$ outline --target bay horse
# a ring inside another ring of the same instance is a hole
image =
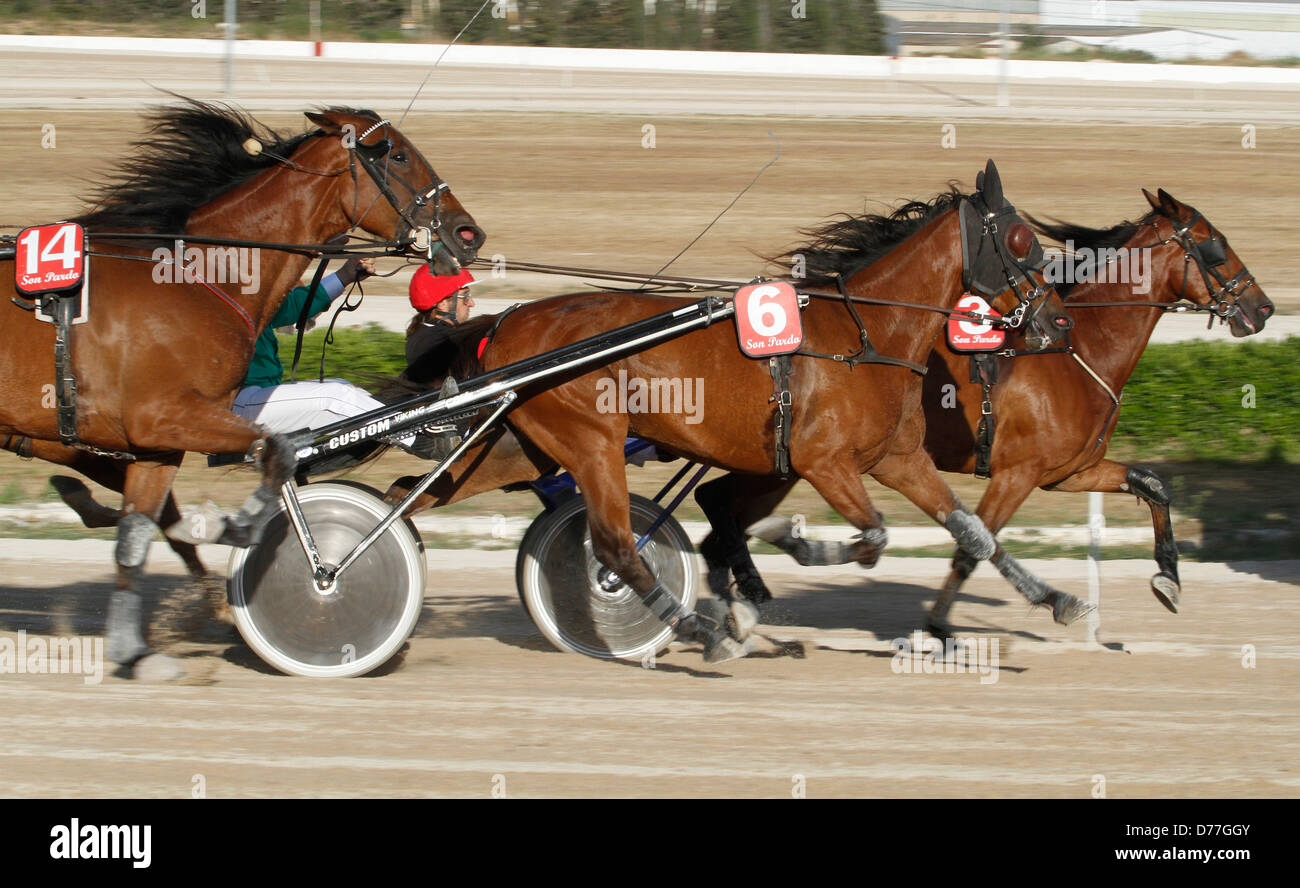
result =
[[[991,160],[973,196],[952,190],[927,203],[913,203],[891,216],[848,217],[827,227],[817,248],[835,267],[826,269],[826,282],[838,275],[845,294],[813,299],[803,315],[805,353],[794,356],[788,382],[793,401],[789,456],[792,472],[809,480],[829,504],[861,531],[844,549],[849,558],[870,567],[878,559],[888,537],[860,477],[866,471],[905,495],[950,532],[976,559],[995,558],[998,569],[1025,593],[1072,617],[1084,612],[1082,603],[1043,584],[997,548],[993,537],[951,492],[922,448],[922,428],[902,422],[919,409],[922,387],[919,370],[946,315],[955,305],[968,283],[989,293],[1015,290],[1028,327],[1041,342],[1057,341],[1069,325],[1054,294],[1045,300],[1024,262],[1042,249],[1005,199]],[[684,639],[701,642],[709,663],[743,656],[745,651],[715,619],[685,611],[639,560],[630,524],[623,444],[630,433],[669,453],[732,471],[760,475],[772,472],[777,450],[772,379],[767,364],[743,356],[730,323],[718,323],[591,370],[576,370],[561,382],[523,388],[509,416],[514,442],[502,435],[463,458],[466,469],[440,489],[437,484],[412,509],[460,498],[481,489],[474,467],[493,463],[493,447],[522,474],[547,461],[569,469],[585,497],[593,547],[599,561],[636,592],[650,611]],[[486,371],[682,305],[673,295],[586,291],[528,303],[501,319],[480,360]],[[612,381],[631,378],[704,380],[705,422],[691,423],[680,413],[626,413],[599,407]],[[864,341],[848,298],[889,303],[865,306],[870,338],[879,353],[897,360],[894,365],[844,361]],[[986,209],[968,225],[960,219],[979,203]],[[405,479],[388,492],[391,500],[404,493]],[[492,470],[490,480],[496,486],[510,475]],[[825,361],[811,352],[842,357]]]
[[[96,191],[96,205],[74,220],[88,231],[90,320],[71,328],[71,365],[77,380],[74,442],[61,439],[55,411],[41,402],[53,379],[55,331],[20,309],[10,254],[0,256],[0,439],[7,450],[71,466],[123,492],[115,555],[117,577],[108,612],[106,655],[139,677],[179,678],[179,664],[149,650],[140,629],[141,602],[134,586],[159,520],[177,515],[169,489],[186,451],[253,454],[263,474],[262,484],[226,523],[223,541],[237,546],[256,543],[259,513],[279,499],[279,489],[293,474],[296,460],[285,439],[229,412],[248,365],[255,340],[324,242],[358,228],[390,243],[386,246],[433,261],[435,272],[452,273],[475,259],[485,235],[413,143],[372,111],[338,107],[305,113],[314,129],[285,137],[230,108],[190,101],[152,113],[150,133],[133,147],[133,155]],[[195,265],[188,250],[175,260],[184,273],[159,275],[158,243],[170,247],[174,239],[231,239],[256,251],[258,287],[250,293],[239,282],[205,281],[203,258]],[[159,235],[146,241],[113,236],[134,232]],[[317,245],[315,251],[285,245]]]
[[[991,451],[991,480],[975,512],[992,533],[998,533],[1034,489],[1131,493],[1147,503],[1152,513],[1158,571],[1149,583],[1157,599],[1172,612],[1178,612],[1181,590],[1166,486],[1152,471],[1103,458],[1118,420],[1120,396],[1165,307],[1184,299],[1212,310],[1238,338],[1259,332],[1273,312],[1273,306],[1221,233],[1198,211],[1160,190],[1156,196],[1142,190],[1151,208],[1143,218],[1102,229],[1029,219],[1039,233],[1084,251],[1097,262],[1086,282],[1057,283],[1076,322],[1070,338],[1075,354],[1047,354],[999,358],[998,381],[992,388],[992,414],[997,423]],[[793,483],[730,474],[700,486],[696,496],[714,528],[701,547],[709,567],[710,586],[717,595],[730,599],[727,574],[735,578],[737,595],[759,604],[771,598],[750,557],[741,531],[771,512]],[[924,445],[940,470],[970,474],[976,470],[975,445],[982,413],[983,385],[971,381],[969,357],[951,352],[941,338],[929,356],[922,408],[912,422],[924,421]],[[930,613],[928,629],[939,638],[951,635],[948,615],[955,596],[977,563],[961,549]],[[752,529],[805,563],[819,563],[811,541],[795,541],[784,520],[768,519]],[[1132,281],[1132,269],[1141,267],[1140,251],[1146,253],[1146,280]],[[956,390],[956,410],[945,397],[945,388]]]

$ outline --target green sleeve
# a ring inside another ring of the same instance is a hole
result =
[[[308,291],[306,285],[292,289],[267,327],[255,342],[254,353],[243,386],[274,386],[283,382],[283,366],[278,353],[279,347],[275,332],[276,328],[296,324]],[[319,287],[309,311],[309,318],[329,308],[331,301],[323,288]]]
[[[299,286],[290,291],[268,325],[272,329],[296,324],[301,313],[304,301],[307,297],[308,286]],[[308,313],[309,318],[321,313],[330,307],[331,301],[323,288],[318,286]]]

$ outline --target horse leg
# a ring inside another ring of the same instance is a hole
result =
[[[1055,621],[1064,625],[1072,623],[1089,613],[1093,607],[1075,596],[1054,589],[1023,568],[1016,559],[1004,550],[978,516],[966,510],[943,480],[927,453],[919,448],[909,453],[890,454],[870,470],[873,477],[905,496],[948,530],[962,550],[975,561],[988,560],[1031,604],[1051,607]]]
[[[122,509],[113,509],[96,501],[90,489],[80,480],[66,476],[52,476],[50,482],[64,503],[74,510],[87,528],[98,528],[115,526],[124,513]],[[173,551],[184,563],[190,575],[198,580],[209,575],[194,544],[168,536],[166,532],[183,518],[174,497],[169,489],[162,507],[159,524],[164,531],[164,538]],[[123,462],[78,451],[71,451],[86,458],[61,463],[85,475],[97,483],[120,494],[125,489],[125,466]],[[50,445],[68,450],[60,445]],[[38,452],[42,458],[50,458]]]
[[[728,601],[733,598],[727,575],[735,577],[737,594],[756,604],[766,603],[772,597],[755,566],[746,543],[746,535],[743,529],[768,516],[794,485],[796,479],[782,479],[776,476],[754,476],[729,473],[696,487],[695,499],[711,525],[711,531],[701,543],[700,550],[706,562],[709,588],[716,597]]]
[[[1151,511],[1155,538],[1154,555],[1159,571],[1150,581],[1152,591],[1161,604],[1175,614],[1179,611],[1181,589],[1178,568],[1178,556],[1170,514],[1170,496],[1167,486],[1153,471],[1139,467],[1131,467],[1109,460],[1103,461],[1046,489],[1074,492],[1086,491],[1131,493],[1147,503]]]
[[[565,397],[555,390],[538,395],[530,405],[539,407],[535,412],[515,415],[514,421],[521,433],[571,472],[585,500],[594,554],[600,562],[633,590],[653,615],[673,629],[678,638],[703,643],[706,662],[714,663],[743,657],[747,651],[716,620],[697,612],[687,611],[645,565],[636,549],[636,537],[631,528],[630,504],[623,450],[627,429],[626,418],[611,414],[593,414],[583,409],[567,411],[566,422],[546,421],[544,417],[557,415],[547,402]]]
[[[800,475],[810,482],[827,503],[860,531],[859,535],[846,543],[817,543],[817,553],[828,560],[808,561],[800,560],[800,563],[840,564],[855,561],[867,568],[875,565],[888,542],[888,535],[883,524],[883,517],[875,510],[860,475],[850,462],[840,459],[827,459],[814,466],[799,467]],[[758,536],[772,542],[767,536],[757,531]]]
[[[758,571],[747,546],[745,528],[768,516],[796,483],[796,479],[782,479],[776,476],[757,476],[729,473],[697,488],[696,499],[713,528],[699,549],[706,560],[708,585],[717,600],[713,605],[705,604],[706,612],[713,620],[726,623],[731,636],[743,642],[761,620],[760,606],[773,598]],[[729,575],[735,578],[735,595],[728,582]]]
[[[1037,467],[1021,463],[995,472],[982,497],[976,513],[990,533],[996,536],[1019,508],[1034,489],[1036,480],[1041,476]],[[948,618],[955,596],[979,562],[965,549],[958,547],[954,553],[951,570],[932,605],[926,628],[936,638],[946,639],[953,635]]]
[[[121,494],[125,484],[124,463],[49,441],[32,441],[28,439],[17,439],[22,445],[12,440],[3,447],[25,458],[37,458],[73,469],[105,487]],[[74,478],[54,475],[49,481],[65,504],[74,510],[87,528],[93,529],[116,526],[123,513],[120,509],[113,509],[97,502],[85,484]],[[198,557],[196,547],[188,543],[168,538],[169,545],[185,564],[190,574],[196,578],[205,578],[208,572]],[[162,524],[165,529],[180,518],[179,511],[169,491],[162,515]]]
[[[174,403],[153,404],[150,411],[138,410],[127,418],[127,435],[137,450],[192,450],[213,453],[246,453],[252,456],[264,479],[234,515],[227,516],[216,542],[237,547],[248,547],[257,543],[264,525],[263,518],[279,500],[281,486],[292,479],[297,462],[292,445],[286,435],[266,432],[263,428],[198,395],[189,395]]]
[[[105,654],[112,661],[132,670],[133,677],[157,681],[181,678],[186,673],[177,660],[151,651],[144,640],[141,597],[136,588],[166,497],[183,455],[178,453],[158,461],[138,461],[128,464],[125,473],[123,516],[119,519],[115,558],[117,565],[116,588],[112,594],[107,617]]]

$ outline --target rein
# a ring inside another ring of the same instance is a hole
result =
[[[510,261],[510,267],[518,270],[544,274],[629,283],[659,283],[684,285],[684,292],[696,292],[708,290],[735,290],[755,282],[689,277],[658,273],[652,275],[530,262]],[[1011,326],[1003,316],[995,317],[971,311],[871,297],[847,296],[795,286],[797,294],[810,297],[855,303],[898,307],[936,312],[952,318],[968,319],[996,326]],[[477,259],[474,264],[491,265],[490,259]]]

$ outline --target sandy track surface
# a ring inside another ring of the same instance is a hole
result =
[[[1000,645],[997,681],[978,674],[895,674],[890,641],[915,629],[944,568],[940,559],[886,559],[870,574],[837,568],[795,573],[776,556],[761,556],[779,602],[772,613],[774,637],[802,644],[807,656],[756,657],[715,667],[704,664],[697,649],[672,650],[651,669],[554,652],[533,628],[513,593],[512,552],[433,551],[425,612],[402,660],[366,679],[316,681],[273,674],[229,631],[177,618],[194,610],[185,579],[167,571],[151,573],[155,632],[166,649],[185,657],[191,678],[179,685],[148,686],[108,676],[95,686],[74,675],[0,675],[1,795],[186,797],[200,774],[208,796],[487,796],[502,788],[507,795],[789,796],[801,776],[808,796],[1089,796],[1100,774],[1109,796],[1299,796],[1300,648],[1282,615],[1300,605],[1300,562],[1185,566],[1185,612],[1175,617],[1159,607],[1146,589],[1147,562],[1109,562],[1104,567],[1102,642],[1123,650],[1090,648],[1083,627],[1062,628],[1025,606],[999,578],[977,573],[954,614],[964,634]],[[93,566],[0,562],[0,635],[99,633],[111,575]],[[1034,562],[1060,588],[1086,595],[1081,564]],[[1257,651],[1256,668],[1242,667],[1242,646]]]

